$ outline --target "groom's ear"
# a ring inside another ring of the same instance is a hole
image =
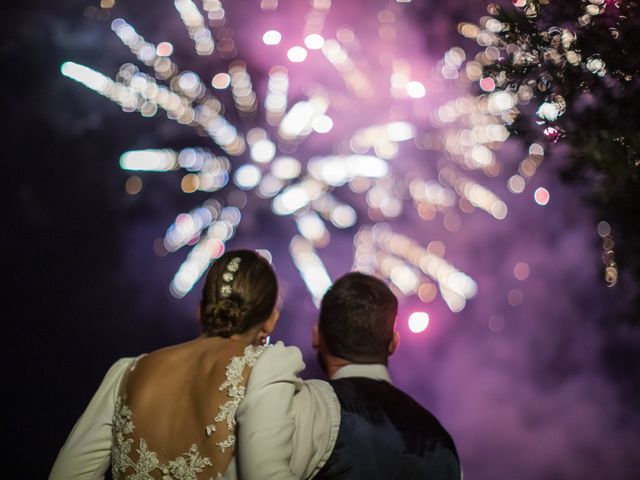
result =
[[[394,330],[392,339],[388,347],[388,354],[389,356],[393,354],[397,348],[399,344],[400,340],[400,336],[398,331]]]
[[[312,334],[312,346],[314,350],[318,350],[320,346],[320,334],[318,325],[317,323],[313,325]]]

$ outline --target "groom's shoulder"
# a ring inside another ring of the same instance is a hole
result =
[[[397,425],[410,430],[420,430],[441,438],[446,443],[453,443],[449,434],[435,415],[417,401],[408,393],[385,381],[358,377],[330,381],[332,388],[337,392],[342,408],[348,410],[353,409],[357,410],[368,407],[382,410]]]

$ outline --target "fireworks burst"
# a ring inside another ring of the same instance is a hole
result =
[[[88,67],[70,61],[62,64],[61,73],[120,105],[124,111],[152,117],[162,114],[209,137],[214,145],[175,150],[161,149],[123,152],[119,166],[128,171],[165,172],[182,176],[181,185],[183,192],[210,192],[208,199],[188,212],[180,213],[164,235],[163,248],[169,252],[191,248],[170,285],[171,294],[180,298],[188,293],[214,259],[219,257],[242,224],[244,202],[229,202],[230,194],[250,195],[269,204],[274,217],[285,217],[296,223],[299,234],[290,239],[290,255],[316,304],[332,282],[318,251],[329,247],[333,228],[354,231],[354,267],[385,276],[402,296],[417,295],[422,302],[433,302],[438,292],[451,311],[459,313],[478,290],[474,280],[444,258],[444,243],[426,239],[427,224],[440,218],[448,232],[460,230],[463,214],[486,215],[489,222],[506,218],[508,205],[480,179],[499,176],[503,169],[494,151],[509,137],[503,121],[511,117],[516,101],[515,95],[502,91],[480,98],[466,94],[466,86],[479,78],[475,62],[467,63],[465,50],[454,46],[437,62],[426,60],[411,42],[410,4],[389,3],[376,12],[375,30],[334,22],[350,16],[327,0],[313,0],[300,28],[261,29],[248,24],[249,14],[236,5],[228,13],[219,0],[205,0],[197,5],[190,0],[174,0],[175,9],[197,54],[190,70],[182,70],[174,59],[174,44],[164,41],[154,44],[143,37],[127,19],[115,18],[110,27],[138,62],[121,65],[113,79]],[[302,16],[273,0],[262,0],[259,15],[269,21],[255,21],[256,25],[290,22]],[[536,145],[528,158],[529,169],[508,178],[509,191],[519,193],[542,159],[542,148]],[[417,240],[401,230],[400,216],[413,217],[424,226]],[[251,51],[243,56],[241,43],[230,26],[235,20]],[[102,17],[119,14],[113,2],[103,3]],[[265,67],[266,75],[252,77],[251,59]],[[140,191],[141,179],[136,175],[127,187],[133,193]],[[199,74],[214,64],[216,71],[211,75]]]

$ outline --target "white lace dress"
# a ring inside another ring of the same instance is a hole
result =
[[[229,374],[220,387],[226,393],[226,401],[218,403],[218,415],[202,425],[203,433],[216,443],[223,460],[201,455],[196,443],[176,458],[161,462],[145,438],[134,438],[135,418],[121,393],[121,386],[140,358],[121,358],[111,367],[85,411],[73,428],[59,454],[50,474],[50,480],[80,479],[85,480],[103,479],[106,472],[112,468],[114,478],[155,479],[209,478],[229,480],[238,480],[237,457],[232,459],[221,476],[225,461],[236,441],[236,418],[239,423],[238,443],[241,468],[250,479],[284,479],[312,478],[322,466],[332,451],[339,426],[339,404],[330,386],[325,382],[315,380],[303,382],[298,375],[304,368],[300,349],[277,343],[257,355],[246,355],[230,362],[227,369]],[[246,388],[235,381],[241,364],[254,364]]]
[[[219,392],[226,392],[227,401],[218,406],[218,413],[210,424],[201,426],[208,437],[216,436],[221,437],[215,443],[219,450],[215,459],[201,455],[197,443],[193,443],[188,451],[164,463],[160,462],[157,453],[149,449],[145,438],[134,438],[135,428],[132,412],[127,403],[126,388],[128,374],[134,371],[140,356],[133,362],[121,383],[121,392],[116,399],[113,420],[112,471],[114,480],[124,479],[129,480],[150,480],[161,476],[162,480],[196,480],[200,477],[220,479],[230,463],[236,441],[235,431],[236,424],[235,413],[245,394],[246,380],[243,375],[246,369],[254,366],[258,358],[264,352],[264,347],[246,346],[243,356],[233,356],[226,368],[226,378],[219,388]]]

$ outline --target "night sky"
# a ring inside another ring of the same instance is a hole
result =
[[[193,338],[200,333],[196,313],[201,282],[183,299],[173,298],[168,288],[187,251],[158,256],[152,247],[180,212],[188,212],[212,196],[223,201],[235,190],[231,184],[219,192],[185,194],[180,188],[181,173],[137,172],[144,184],[137,196],[126,193],[125,182],[133,174],[118,167],[121,153],[134,149],[203,147],[222,154],[210,138],[159,113],[150,119],[129,112],[59,73],[62,62],[75,61],[113,78],[123,62],[139,63],[109,28],[113,18],[124,17],[150,42],[172,41],[175,63],[207,79],[228,67],[229,59],[198,57],[171,1],[118,1],[108,19],[98,20],[94,2],[69,1],[37,1],[2,7],[5,28],[1,46],[4,184],[3,264],[8,266],[4,291],[9,307],[4,317],[10,333],[5,337],[5,432],[11,478],[45,478],[65,438],[113,361]],[[510,212],[500,221],[477,209],[455,214],[453,229],[439,212],[432,220],[422,220],[402,191],[403,214],[387,221],[391,228],[424,246],[436,240],[445,246],[444,258],[477,281],[478,293],[460,313],[450,312],[440,295],[425,305],[415,296],[401,297],[398,324],[402,344],[389,362],[394,382],[435,414],[456,440],[466,479],[640,479],[640,331],[620,320],[627,296],[636,286],[623,278],[615,288],[605,287],[596,217],[587,200],[589,185],[564,185],[558,178],[568,152],[559,144],[549,149],[544,161],[522,194],[510,193],[506,181],[516,170],[528,147],[511,139],[495,152],[502,170],[492,177],[465,172],[505,201]],[[290,69],[290,104],[303,98],[310,87],[320,83],[334,95],[327,114],[335,120],[331,133],[307,137],[294,154],[302,159],[339,152],[356,129],[391,121],[410,120],[421,135],[438,131],[430,116],[440,105],[465,93],[462,83],[433,77],[434,68],[452,45],[474,53],[479,47],[456,32],[459,21],[477,22],[486,10],[484,2],[416,0],[400,8],[396,2],[368,1],[333,2],[324,30],[327,39],[348,24],[361,41],[357,64],[371,79],[377,94],[365,101],[353,95],[317,51],[301,64],[288,63],[285,49],[301,40],[309,2],[281,0],[275,12],[261,12],[258,0],[223,2],[240,57],[245,61],[259,98],[263,100],[268,69],[277,63]],[[281,283],[284,305],[274,339],[299,346],[305,355],[307,377],[322,376],[310,347],[311,327],[318,312],[289,254],[289,241],[297,232],[294,220],[272,214],[270,202],[249,192],[240,227],[226,248],[269,249]],[[353,261],[353,239],[359,227],[375,224],[363,195],[342,186],[333,193],[358,211],[358,224],[343,231],[330,227],[331,240],[317,250],[333,280],[349,270]],[[389,163],[396,177],[434,179],[448,160],[442,151],[421,149],[407,141]],[[380,66],[401,54],[411,65],[413,75],[427,86],[425,98],[396,100],[389,97],[389,74]],[[394,10],[398,37],[392,48],[379,39],[380,10]],[[265,124],[262,112],[251,121],[239,119],[225,91],[221,93],[230,121],[242,132]],[[427,330],[414,335],[406,324],[413,311],[428,311],[431,320]],[[283,32],[283,45],[266,49],[260,35],[270,27]],[[543,186],[552,194],[548,205],[537,205],[532,192]],[[516,264],[527,264],[528,275],[515,274]],[[249,160],[245,156],[231,161],[234,167]]]

